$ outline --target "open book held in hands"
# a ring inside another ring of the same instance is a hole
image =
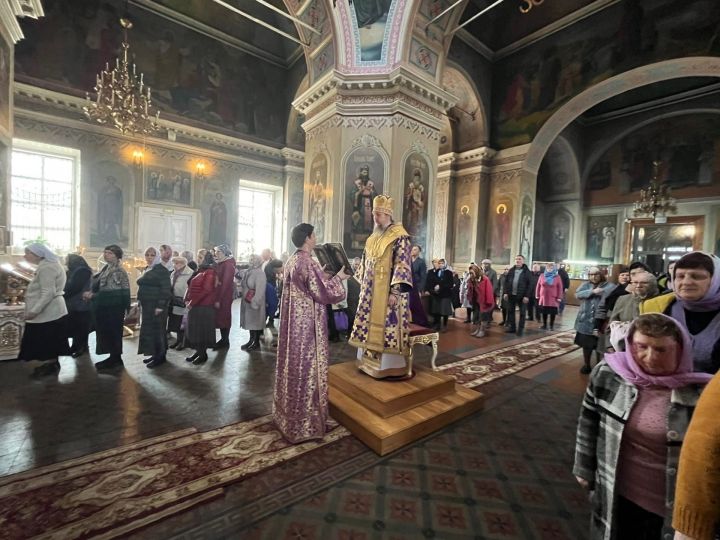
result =
[[[324,244],[317,244],[313,250],[321,266],[327,271],[336,274],[344,268],[346,273],[351,275],[353,274],[349,260],[343,247],[340,243],[328,243]]]

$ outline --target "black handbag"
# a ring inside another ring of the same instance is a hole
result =
[[[172,306],[183,307],[184,309],[185,305],[185,302],[183,297],[181,296],[173,296],[171,303]]]

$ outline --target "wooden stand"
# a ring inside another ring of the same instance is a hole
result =
[[[387,381],[374,379],[358,371],[353,361],[334,365],[329,368],[329,386],[330,414],[379,455],[384,455],[421,438],[449,424],[482,408],[482,394],[457,385],[453,377],[418,367],[414,378],[402,381]]]

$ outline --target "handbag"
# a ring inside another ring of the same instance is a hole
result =
[[[173,306],[180,307],[185,307],[185,302],[183,297],[181,296],[173,296],[171,301],[171,305]]]
[[[631,321],[612,321],[610,324],[610,337],[609,339],[612,346],[616,351],[621,351],[625,350],[625,340],[630,329]]]
[[[348,314],[344,311],[333,311],[333,315],[336,331],[347,331],[349,326]]]
[[[245,293],[244,300],[247,302],[251,302],[253,299],[255,295],[255,289],[250,289]]]

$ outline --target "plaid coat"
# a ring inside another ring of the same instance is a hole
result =
[[[624,426],[637,399],[638,389],[614,372],[603,360],[593,369],[582,405],[578,423],[573,474],[590,482],[592,511],[590,539],[595,540],[612,540],[616,535],[614,512],[616,502],[615,477]],[[675,483],[681,445],[698,399],[702,390],[700,386],[690,385],[672,391],[667,423],[666,504],[667,509],[663,531],[663,539],[673,537],[671,525]]]

